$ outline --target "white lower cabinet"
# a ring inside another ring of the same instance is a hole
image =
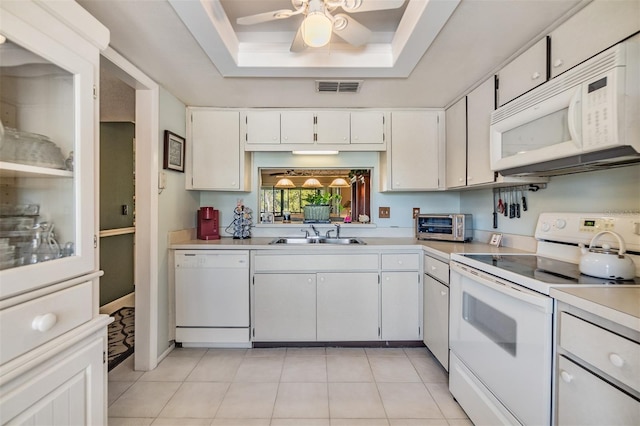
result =
[[[640,420],[640,402],[594,374],[586,369],[564,357],[560,357],[558,365],[560,376],[558,383],[558,412],[557,425],[563,425],[638,425]]]
[[[318,273],[317,278],[317,341],[367,341],[379,339],[378,303],[378,273],[373,271],[368,273]]]
[[[425,344],[446,370],[448,370],[448,355],[449,349],[448,345],[449,301],[449,288],[430,276],[426,276],[424,286],[424,340]]]
[[[640,332],[565,303],[557,302],[558,320],[556,326],[556,376],[555,425],[640,425]]]
[[[31,361],[16,368],[15,370],[27,369],[25,373],[16,378],[5,381],[5,373],[0,384],[0,424],[59,425],[93,425],[106,424],[106,367],[104,360],[106,341],[105,320],[100,320],[98,327],[103,330],[90,335],[41,363],[37,363],[38,355],[31,356]],[[65,345],[61,342],[58,347]],[[46,358],[46,352],[42,357]]]
[[[419,317],[420,299],[420,292],[419,271],[390,271],[382,273],[382,340],[420,340],[420,334],[421,322]]]
[[[449,371],[449,289],[448,285],[449,281],[449,268],[448,264],[429,256],[425,256],[424,261],[424,270],[425,268],[423,301],[424,313],[424,322],[423,327],[424,343],[444,368]]]
[[[282,274],[254,274],[254,312],[253,341],[316,341],[316,273],[284,273]]]

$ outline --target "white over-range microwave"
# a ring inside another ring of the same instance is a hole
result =
[[[491,168],[505,175],[528,175],[549,176],[628,164],[640,161],[640,33],[605,51],[494,111],[491,117]]]

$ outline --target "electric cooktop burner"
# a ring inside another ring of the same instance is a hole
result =
[[[589,276],[580,273],[578,264],[570,263],[535,255],[507,254],[498,255],[484,254],[464,254],[463,256],[487,265],[495,267],[549,284],[574,284],[597,285],[640,285],[640,276],[630,280],[625,280],[607,279]]]

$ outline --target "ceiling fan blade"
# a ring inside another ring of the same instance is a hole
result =
[[[372,34],[369,29],[349,16],[344,14],[336,14],[335,17],[333,32],[350,44],[357,46],[365,45],[369,40]]]
[[[394,9],[401,7],[405,2],[405,0],[343,0],[342,7],[344,11],[351,13],[381,10]]]
[[[290,48],[291,53],[292,52],[300,52],[305,50],[307,46],[304,42],[302,35],[302,29],[303,28],[299,27]]]
[[[236,23],[240,25],[251,25],[259,23],[275,20],[288,18],[296,12],[286,9],[279,10],[268,12],[237,18]]]

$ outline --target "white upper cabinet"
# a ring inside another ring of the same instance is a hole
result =
[[[350,113],[347,111],[327,111],[325,112],[316,112],[316,131],[317,133],[316,140],[318,144],[350,144]]]
[[[246,126],[246,143],[251,144],[279,144],[281,139],[280,118],[280,113],[277,111],[250,111],[241,113],[241,120],[243,120]]]
[[[239,111],[229,111],[206,108],[187,108],[187,139],[189,140],[187,154],[187,166],[186,189],[237,191],[248,191],[250,187],[250,174],[251,166],[250,155],[241,150],[239,124],[240,120]]]
[[[385,113],[380,111],[353,111],[351,114],[351,126],[350,133],[351,144],[383,144],[385,141]]]
[[[0,46],[0,117],[2,121],[0,151],[0,179],[2,208],[0,222],[1,255],[0,264],[0,299],[97,270],[97,252],[94,242],[97,231],[96,211],[97,197],[95,174],[98,165],[95,153],[98,136],[98,102],[96,98],[98,79],[100,50],[108,45],[109,32],[84,10],[74,4],[65,9],[66,16],[56,15],[63,8],[29,1],[2,1],[0,5],[0,32],[8,40]],[[87,24],[74,29],[66,24],[74,19]]]
[[[391,116],[391,140],[386,152],[381,153],[380,158],[381,179],[380,186],[382,191],[410,191],[437,190],[440,182],[440,170],[439,165],[444,156],[441,157],[441,147],[444,137],[444,110],[408,110],[406,111],[392,111]]]
[[[498,102],[500,106],[510,101],[528,91],[547,81],[547,53],[548,39],[546,36],[499,71],[498,76],[499,81]]]
[[[318,110],[292,109],[274,110],[251,109],[241,111],[241,138],[244,142],[244,151],[302,151],[327,150],[350,151],[384,151],[386,147],[387,120],[388,112],[380,111],[357,111],[345,109],[329,110]]]
[[[310,111],[284,111],[280,113],[281,137],[281,144],[314,144],[314,122],[315,120],[314,113]]]
[[[617,1],[603,0],[595,0],[577,13],[550,34],[551,40],[551,77],[554,77],[613,45],[640,30],[640,2],[636,0],[621,0]]]
[[[462,187],[466,185],[467,163],[467,99],[464,97],[445,111],[446,123],[446,187],[451,188]]]
[[[470,186],[487,183],[491,183],[495,181],[495,173],[491,170],[490,163],[490,126],[491,114],[495,108],[495,79],[491,77],[467,95],[467,185]]]

